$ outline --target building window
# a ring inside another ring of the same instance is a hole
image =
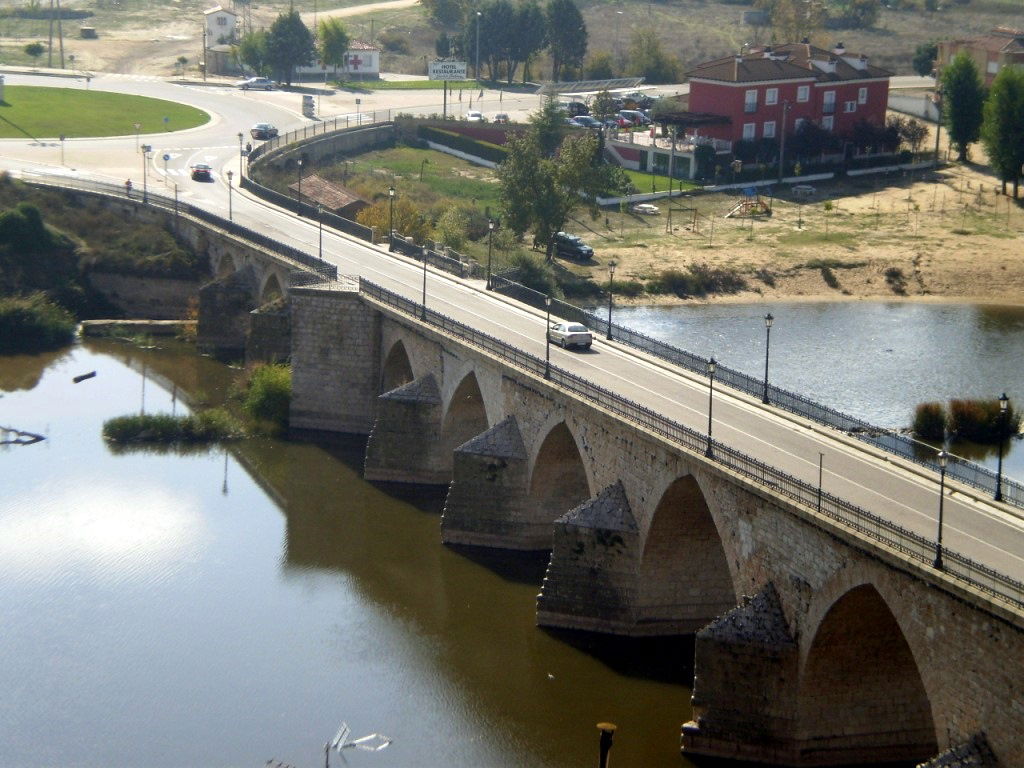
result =
[[[987,64],[987,74],[997,74],[999,70],[999,65],[998,61],[989,61]]]
[[[794,132],[799,134],[806,121],[807,123],[807,118],[796,118],[794,126]]]
[[[218,26],[226,26],[227,22],[227,18],[223,16],[218,16],[217,18],[216,16]]]
[[[834,117],[830,115],[822,117],[822,128],[827,131],[832,131],[834,124]]]
[[[778,88],[768,88],[766,92],[765,105],[776,105],[778,102]]]
[[[756,123],[744,123],[743,128],[743,140],[751,140],[755,139],[756,135]]]
[[[774,138],[776,134],[776,125],[775,121],[766,121],[763,125],[763,133],[762,131],[763,138]]]
[[[823,114],[831,114],[835,112],[836,95],[836,91],[826,91],[824,93]]]
[[[744,113],[752,113],[757,111],[757,90],[746,90],[745,94]]]
[[[858,91],[858,103],[862,105],[866,104],[868,95],[868,89],[865,87],[860,87]]]
[[[804,85],[798,87],[797,92],[797,101],[805,103],[809,101],[810,90],[810,86]]]
[[[845,113],[852,113],[856,112],[857,106],[857,102],[852,100],[845,102],[844,109]]]

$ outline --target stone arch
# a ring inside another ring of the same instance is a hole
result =
[[[797,723],[803,758],[819,765],[901,761],[924,761],[938,752],[931,704],[911,648],[891,609],[873,585],[864,583],[847,591],[829,607],[815,633],[803,665],[799,683]]]
[[[666,622],[678,626],[681,631],[692,632],[733,608],[738,600],[724,544],[703,492],[694,475],[686,475],[673,480],[664,491],[654,511],[642,549],[639,586],[639,611],[641,622]]]
[[[574,436],[564,421],[560,421],[548,431],[534,459],[530,478],[528,507],[536,522],[550,523],[592,496],[582,456]]]
[[[382,367],[379,393],[388,392],[409,383],[415,378],[409,356],[404,343],[399,340],[394,343],[389,351]]]
[[[489,425],[485,405],[476,375],[471,370],[463,378],[450,398],[442,421],[441,434],[441,449],[446,457],[459,446],[488,429]]]
[[[234,273],[238,268],[233,256],[229,253],[223,253],[217,266],[216,278],[222,278]]]
[[[265,279],[260,294],[259,305],[264,305],[282,297],[284,293],[281,283],[276,273],[271,272]]]

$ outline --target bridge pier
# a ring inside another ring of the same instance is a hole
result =
[[[199,316],[197,326],[197,347],[200,352],[211,354],[219,358],[244,358],[250,322],[249,313],[255,308],[259,285],[254,268],[249,264],[233,273],[210,282],[199,289]]]
[[[368,441],[363,474],[367,480],[419,484],[447,485],[451,479],[451,458],[439,450],[442,403],[436,380],[432,373],[377,397],[377,415]]]

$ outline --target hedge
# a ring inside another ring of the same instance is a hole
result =
[[[422,139],[440,144],[450,148],[458,150],[472,156],[499,163],[503,162],[507,156],[507,150],[498,145],[473,139],[458,133],[437,128],[432,126],[420,125],[417,130],[417,136]]]

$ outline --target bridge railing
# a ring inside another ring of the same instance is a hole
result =
[[[445,272],[464,278],[482,278],[485,274],[484,267],[474,260],[462,260],[451,256],[446,253],[416,244],[412,239],[396,234],[393,239],[390,250],[401,253],[420,262],[426,261],[428,265]]]
[[[703,455],[710,449],[714,461],[763,487],[828,517],[870,539],[895,550],[927,566],[932,565],[936,552],[936,544],[928,539],[764,463],[665,417],[648,408],[592,383],[496,338],[466,325],[360,277],[359,290],[378,301],[440,329],[446,333],[533,374],[547,378],[555,384],[589,402],[670,440],[692,452]],[[1019,611],[1024,610],[1024,584],[953,551],[943,549],[944,572]]]
[[[391,122],[393,109],[373,110],[331,119],[308,125],[302,127],[267,140],[256,146],[249,152],[248,159],[250,164],[268,152],[295,142],[354,127],[368,126],[380,123]]]
[[[937,451],[907,436],[871,424],[863,420],[769,383],[767,390],[768,399],[772,405],[816,422],[845,432],[857,439],[885,451],[938,472]],[[611,326],[611,338],[681,367],[702,374],[706,373],[707,359],[613,322]],[[953,456],[949,462],[947,475],[969,485],[995,494],[997,474],[968,460]],[[516,282],[517,269],[491,276],[494,290],[540,309],[544,309],[545,294]],[[609,326],[607,318],[559,299],[552,299],[552,314],[564,319],[583,323],[596,333],[607,336]],[[715,375],[716,382],[760,399],[764,393],[764,380],[718,364]],[[1024,484],[1002,476],[1001,484],[1003,502],[1024,509]]]

